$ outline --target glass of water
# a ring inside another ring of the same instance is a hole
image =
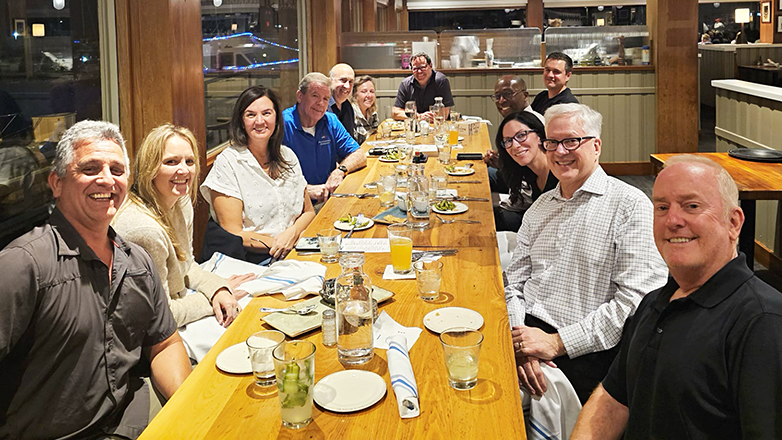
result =
[[[449,378],[449,383],[451,387],[457,390],[468,390],[474,388],[477,383],[477,379],[479,368],[479,356],[483,336],[480,331],[464,328],[452,328],[441,333],[440,339],[444,352],[445,363]]]
[[[338,256],[341,238],[341,231],[332,228],[322,230],[317,233],[318,241],[321,254],[321,262],[328,263],[334,263],[338,261]]]
[[[276,380],[272,352],[279,344],[285,340],[285,335],[279,331],[273,330],[265,330],[253,334],[246,340],[256,385],[261,386],[269,386],[275,384]]]

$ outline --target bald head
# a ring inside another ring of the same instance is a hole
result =
[[[331,86],[332,96],[339,106],[350,97],[352,93],[355,76],[354,72],[351,66],[345,63],[341,63],[336,65],[330,70],[329,75],[331,79]]]
[[[525,82],[517,76],[511,75],[506,75],[499,78],[495,84],[493,99],[499,112],[505,117],[512,113],[524,110],[528,105],[527,99],[529,95],[527,89]]]

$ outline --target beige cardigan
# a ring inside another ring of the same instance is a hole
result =
[[[181,326],[214,314],[210,300],[221,287],[228,287],[225,279],[202,269],[193,259],[192,244],[193,224],[193,209],[188,197],[182,197],[172,212],[172,225],[180,245],[184,247],[188,257],[186,261],[178,260],[172,243],[161,225],[140,206],[129,199],[123,205],[113,221],[113,225],[118,234],[124,239],[142,246],[153,259],[165,291],[168,295],[170,308],[177,325]],[[200,294],[186,295],[188,288],[198,291]]]

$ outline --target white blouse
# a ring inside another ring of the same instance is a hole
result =
[[[297,217],[303,212],[306,182],[296,155],[290,148],[282,145],[281,152],[284,159],[292,164],[292,169],[275,180],[269,177],[247,147],[231,145],[219,154],[215,160],[212,168],[200,188],[202,195],[210,205],[210,211],[213,219],[217,219],[213,208],[212,190],[243,201],[243,230],[272,236],[276,236],[292,225]]]

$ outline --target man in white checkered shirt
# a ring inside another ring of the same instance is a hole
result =
[[[542,396],[546,389],[546,381],[540,367],[540,361],[560,368],[575,389],[582,403],[603,378],[615,357],[625,321],[635,311],[643,296],[666,283],[667,269],[656,248],[652,233],[653,209],[651,201],[639,190],[617,179],[607,176],[598,163],[601,150],[600,134],[602,115],[581,103],[552,106],[545,114],[546,136],[542,143],[552,172],[560,181],[558,187],[542,195],[527,211],[518,234],[518,247],[507,271],[506,300],[517,360],[519,380],[524,389],[534,396]]]

